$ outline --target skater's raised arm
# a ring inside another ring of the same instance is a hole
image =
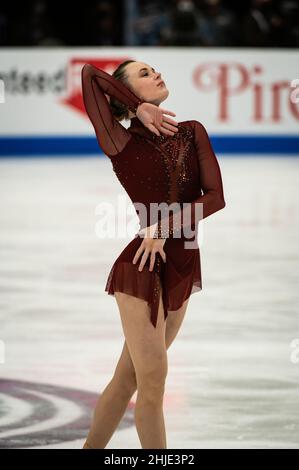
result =
[[[109,156],[115,155],[122,151],[125,146],[130,139],[131,135],[124,126],[121,125],[113,115],[109,104],[105,94],[113,97],[125,105],[135,114],[138,106],[143,101],[121,82],[106,72],[88,63],[83,66],[81,73],[82,91],[83,99],[86,111],[93,125],[98,142],[104,153]]]

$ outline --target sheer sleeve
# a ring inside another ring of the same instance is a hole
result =
[[[98,143],[106,155],[115,155],[121,151],[130,139],[131,135],[124,126],[121,125],[113,115],[109,104],[105,94],[113,97],[122,103],[128,106],[133,113],[136,113],[137,107],[143,100],[139,99],[131,90],[118,80],[111,75],[100,69],[87,63],[83,67],[81,72],[82,94],[86,111],[94,127]]]
[[[224,199],[222,179],[219,165],[211,145],[209,137],[205,128],[200,122],[193,120],[194,130],[194,142],[198,161],[199,173],[199,188],[203,194],[190,203],[184,203],[182,208],[176,211],[169,210],[167,217],[159,219],[154,238],[180,238],[182,231],[190,239],[190,234],[195,228],[198,222],[203,219],[225,207],[226,203]]]

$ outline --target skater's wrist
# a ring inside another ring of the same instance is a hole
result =
[[[148,238],[158,238],[156,237],[155,236],[157,228],[158,222],[150,226],[148,226],[140,230],[138,233],[140,236]]]

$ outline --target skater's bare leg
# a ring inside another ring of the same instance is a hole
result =
[[[137,387],[136,373],[126,341],[125,340],[122,352],[113,377],[99,398],[94,413],[93,421],[87,438],[83,448],[105,448],[113,434],[125,412],[128,404]],[[188,298],[178,310],[169,312],[166,320],[165,337],[166,348],[169,348],[178,333],[184,317],[189,299]],[[128,309],[128,301],[133,297],[120,293],[116,292],[116,297],[120,311]],[[132,308],[136,308],[136,301],[140,300],[140,308],[146,308],[143,301],[134,297]]]

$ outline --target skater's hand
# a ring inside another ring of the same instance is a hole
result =
[[[153,238],[156,229],[157,223],[153,225],[148,227],[147,227],[139,232],[140,235],[145,236],[133,259],[133,265],[137,262],[142,252],[144,252],[142,256],[140,264],[138,270],[141,272],[145,264],[149,255],[150,255],[150,265],[149,270],[151,271],[153,270],[156,256],[156,253],[160,253],[164,262],[166,262],[166,254],[163,247],[167,239],[161,239]]]
[[[177,115],[175,113],[164,109],[151,103],[147,102],[143,102],[137,107],[136,115],[145,126],[151,131],[160,137],[160,131],[164,134],[172,136],[178,132],[178,123],[164,114],[168,114],[173,116]]]

